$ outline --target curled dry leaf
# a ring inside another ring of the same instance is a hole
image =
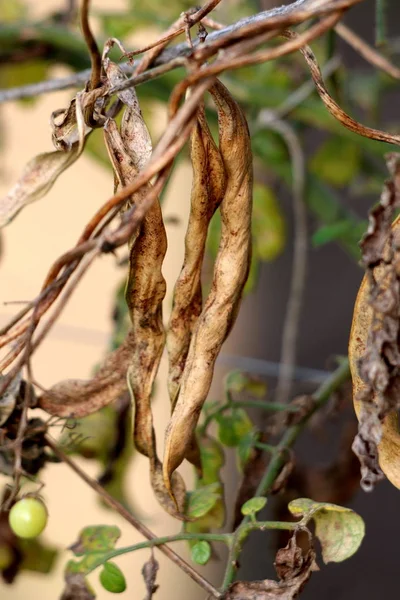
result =
[[[251,221],[253,173],[249,131],[246,120],[240,108],[223,85],[217,81],[214,87],[210,90],[218,110],[220,150],[227,176],[227,184],[225,194],[220,207],[222,224],[220,245],[214,268],[212,287],[191,338],[189,350],[181,381],[179,396],[166,431],[165,453],[163,467],[165,484],[172,495],[171,475],[182,462],[189,448],[201,410],[210,388],[216,358],[236,318],[248,273],[251,253]]]
[[[126,390],[126,375],[134,343],[134,336],[131,330],[125,340],[116,350],[108,354],[95,376],[89,380],[66,380],[58,383],[40,397],[38,402],[40,407],[50,414],[60,417],[80,418],[97,411],[114,401]]]
[[[159,562],[155,559],[153,551],[152,552],[149,560],[144,563],[142,570],[142,575],[144,579],[146,587],[146,595],[145,600],[151,600],[153,597],[159,586],[155,583],[158,570],[159,570]]]
[[[178,395],[179,388],[192,334],[202,309],[202,298],[201,273],[209,224],[214,213],[221,202],[226,188],[226,178],[224,166],[220,152],[213,139],[206,120],[204,106],[200,106],[198,113],[197,121],[193,129],[190,140],[190,151],[193,173],[193,178],[191,196],[191,205],[187,232],[185,238],[185,255],[182,269],[174,288],[173,303],[167,334],[167,344],[169,359],[169,366],[168,387],[173,409]]]
[[[240,581],[231,585],[223,599],[225,600],[292,600],[298,597],[313,572],[319,569],[315,561],[315,551],[311,548],[304,554],[296,543],[296,534],[290,540],[286,547],[278,550],[275,562],[275,567],[280,580],[279,582],[270,580],[247,582]]]
[[[61,173],[74,163],[82,152],[87,131],[85,127],[82,114],[81,96],[79,93],[68,109],[68,133],[67,142],[57,145],[58,136],[53,132],[53,140],[58,150],[53,152],[39,154],[26,165],[20,178],[4,198],[0,200],[0,228],[6,225],[15,218],[18,213],[27,205],[43,197],[51,188]]]
[[[359,421],[359,431],[352,448],[361,460],[362,486],[369,491],[382,476],[381,470],[393,484],[400,489],[400,437],[397,414],[400,383],[398,376],[400,357],[398,345],[400,310],[400,217],[391,225],[395,212],[400,206],[400,155],[392,154],[387,157],[391,179],[385,183],[380,203],[371,213],[369,229],[361,244],[366,272],[356,300],[349,344],[349,357],[352,375],[354,405]]]

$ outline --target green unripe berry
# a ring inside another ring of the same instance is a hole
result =
[[[9,513],[9,523],[12,530],[18,537],[26,539],[31,539],[36,537],[43,531],[46,526],[48,518],[46,507],[42,501],[34,497],[24,497],[13,505]]]

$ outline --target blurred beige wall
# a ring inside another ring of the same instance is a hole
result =
[[[63,174],[46,197],[22,211],[15,221],[4,230],[4,249],[0,267],[0,326],[19,308],[2,302],[32,299],[38,292],[49,266],[56,257],[74,245],[85,223],[96,210],[112,193],[113,183],[109,172],[84,155],[73,167]],[[49,386],[61,379],[71,377],[86,378],[105,351],[110,330],[110,317],[113,293],[122,276],[113,256],[102,256],[91,268],[43,345],[34,356],[33,365],[35,378],[44,386]],[[131,545],[143,539],[117,515],[100,508],[93,492],[63,464],[47,467],[43,475],[45,486],[43,491],[50,513],[49,524],[42,538],[64,549],[73,542],[81,528],[90,524],[116,524],[123,530],[119,545]],[[72,93],[63,92],[42,97],[32,106],[9,104],[2,107],[2,117],[5,124],[6,135],[0,184],[0,198],[18,178],[25,163],[37,153],[51,149],[49,117],[52,110],[67,106]],[[172,178],[163,208],[165,215],[178,215],[183,219],[180,225],[168,225],[169,248],[163,271],[167,280],[168,290],[165,306],[165,320],[168,316],[173,283],[179,273],[183,254],[183,242],[190,189],[191,170],[189,164],[181,164]],[[171,534],[180,530],[180,524],[164,514],[153,497],[148,480],[148,465],[145,459],[137,456],[133,462],[129,477],[131,496],[144,522],[159,535]],[[66,551],[60,554],[55,572],[51,577],[24,573],[11,587],[0,583],[0,597],[17,600],[39,597],[43,600],[53,600],[58,597],[63,585],[62,579],[63,567],[71,555]],[[204,598],[204,593],[158,551],[156,555],[160,562],[158,599]],[[139,572],[150,551],[142,551],[121,557],[118,562],[127,577],[128,587],[122,598],[143,598],[146,592]],[[166,394],[166,361],[164,356],[160,369],[154,406],[157,436],[162,446],[164,424],[169,416],[169,401]],[[60,4],[54,0],[31,3],[37,14],[43,14],[50,8]],[[98,573],[89,576],[99,599],[112,597],[98,583]],[[200,570],[214,579],[219,566],[215,563]],[[94,465],[84,461],[84,468],[95,477],[96,471]],[[109,0],[94,0],[95,7],[110,7]],[[124,5],[122,0],[113,0],[112,11]],[[175,545],[176,549],[187,555],[184,543]],[[162,124],[166,115],[157,116],[157,130]],[[186,468],[185,478],[191,483],[191,472]]]

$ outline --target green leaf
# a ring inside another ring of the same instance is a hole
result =
[[[118,527],[114,526],[100,525],[102,526],[88,526],[81,531],[78,541],[70,547],[75,556],[81,556],[89,552],[103,552],[108,551],[114,548],[116,543],[122,533]]]
[[[225,382],[225,386],[227,390],[240,394],[238,393],[246,392],[252,396],[258,398],[264,398],[267,392],[267,386],[265,382],[241,371],[232,371],[227,376]]]
[[[353,223],[347,220],[342,220],[330,225],[322,226],[313,234],[312,239],[313,245],[317,247],[336,240],[347,234],[351,231],[353,227]]]
[[[205,515],[213,508],[220,496],[219,492],[220,486],[220,482],[216,482],[200,488],[194,491],[189,494],[188,502],[187,515],[191,518],[199,518]]]
[[[115,563],[111,562],[106,562],[103,566],[103,568],[100,573],[99,578],[103,588],[110,592],[115,593],[123,593],[126,589],[126,581],[124,576],[121,570]]]
[[[19,0],[14,0],[11,2],[8,0],[0,0],[0,8],[1,20],[3,24],[23,19],[27,14],[27,8],[25,5],[25,3]]]
[[[253,429],[253,425],[245,410],[241,408],[232,408],[230,412],[223,413],[216,416],[216,420],[218,424],[218,436],[221,443],[226,446],[231,447],[238,446],[242,438]]]
[[[356,176],[359,170],[361,157],[359,146],[349,140],[345,140],[340,137],[336,136],[330,138],[321,146],[312,159],[310,165],[311,171],[326,182],[334,186],[341,187],[350,183]]]
[[[322,556],[325,563],[332,562],[341,562],[352,556],[359,548],[365,534],[365,525],[363,519],[356,513],[350,509],[333,504],[327,503],[318,503],[306,498],[300,498],[289,503],[288,508],[293,515],[298,517],[303,516],[306,522],[312,518],[315,523],[315,535],[319,538],[322,548]]]
[[[281,254],[284,249],[286,241],[286,224],[279,204],[276,197],[271,188],[256,183],[254,187],[253,198],[253,219],[252,223],[253,243],[254,254],[263,261],[271,261],[277,258]]]
[[[82,561],[69,561],[66,566],[66,574],[77,573],[86,574],[104,562],[104,558],[110,550],[114,549],[116,541],[119,539],[121,533],[118,527],[114,526],[89,526],[81,531],[78,541],[70,547],[75,556],[82,556]]]
[[[56,548],[48,546],[44,544],[36,539],[31,540],[20,540],[19,542],[23,555],[23,561],[21,567],[22,569],[46,574],[52,572],[58,552]]]
[[[244,516],[254,515],[265,507],[267,503],[267,499],[264,497],[253,497],[242,505],[241,511]]]
[[[204,435],[199,437],[198,440],[200,451],[202,467],[202,484],[205,485],[211,484],[219,481],[220,470],[224,464],[225,460],[223,449],[218,441],[209,436]]]
[[[252,454],[253,449],[256,442],[259,434],[257,430],[253,429],[243,436],[237,448],[237,465],[239,470],[242,471],[246,465]]]
[[[207,563],[211,556],[211,548],[210,544],[206,541],[200,541],[193,545],[191,550],[191,554],[192,560],[198,564],[203,565]]]

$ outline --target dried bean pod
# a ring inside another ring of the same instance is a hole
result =
[[[212,287],[191,339],[190,347],[181,381],[179,397],[167,428],[163,466],[164,482],[172,497],[171,475],[183,460],[190,444],[203,405],[210,387],[216,358],[236,318],[248,273],[251,255],[251,233],[252,187],[253,179],[250,137],[246,120],[240,108],[223,85],[219,82],[210,90],[217,106],[220,136],[219,145],[227,176],[227,185],[225,195],[220,207],[222,224],[220,245],[214,268]]]
[[[191,194],[191,206],[185,242],[185,255],[182,269],[175,285],[173,297],[173,306],[167,332],[167,345],[169,357],[169,366],[168,387],[173,410],[177,399],[182,373],[184,368],[192,333],[202,309],[201,273],[209,224],[212,217],[222,200],[226,185],[226,179],[225,170],[219,150],[214,141],[206,121],[204,106],[199,109],[197,121],[192,132],[190,142],[190,151],[193,173],[193,178]]]
[[[172,483],[176,497],[178,510],[172,501],[164,485],[162,474],[162,465],[157,455],[151,403],[152,390],[165,343],[165,334],[162,318],[162,302],[165,296],[166,286],[161,270],[167,247],[167,239],[158,198],[146,213],[139,230],[131,241],[130,266],[126,292],[126,299],[131,317],[134,342],[132,346],[128,374],[129,389],[135,406],[134,419],[134,443],[139,452],[149,458],[151,483],[157,499],[167,512],[178,518],[182,518],[186,491],[182,478],[177,474]],[[151,154],[151,140],[134,97],[131,106],[127,106],[122,119],[120,136],[115,121],[110,121],[106,124],[105,131],[106,142],[119,185],[126,185],[136,177],[140,169],[144,166]],[[150,188],[150,184],[140,190],[130,199],[130,203],[140,203]]]

